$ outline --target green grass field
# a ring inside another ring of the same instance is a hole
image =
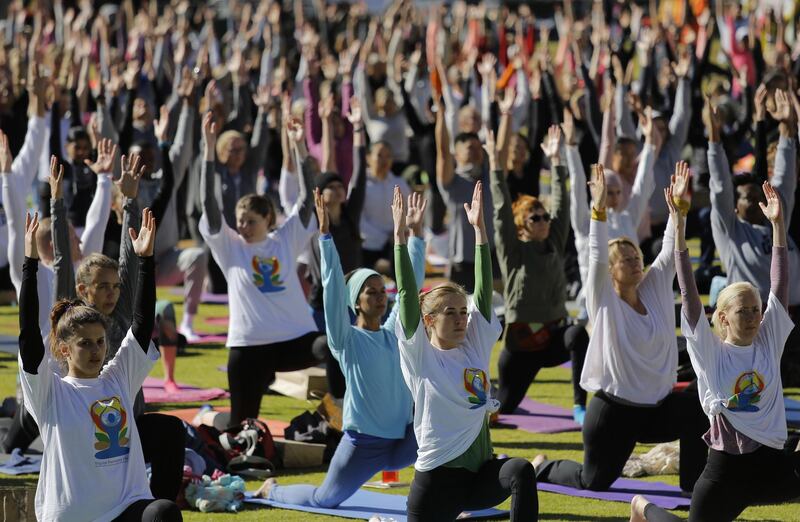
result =
[[[582,459],[581,433],[544,434],[538,435],[510,429],[492,429],[492,438],[496,452],[530,459],[542,451],[555,458]],[[628,520],[629,505],[621,503],[597,501],[539,492],[540,521],[609,521]],[[226,374],[217,370],[218,366],[226,364],[228,351],[220,345],[196,345],[189,348],[186,354],[178,359],[176,376],[179,381],[203,387],[228,387]],[[186,521],[265,520],[286,522],[305,521],[343,520],[335,517],[317,516],[299,512],[273,509],[251,509],[246,506],[237,514],[204,513],[184,511]],[[529,390],[528,395],[540,401],[567,407],[571,407],[571,391],[569,371],[562,368],[544,369]],[[306,409],[313,410],[317,404],[279,396],[269,395],[262,400],[261,417],[289,420]],[[762,506],[748,509],[740,519],[749,521],[800,521],[800,502],[778,506]],[[0,398],[14,394],[17,370],[16,357],[0,352]],[[324,476],[324,468],[282,473],[277,479],[282,483],[305,483],[320,484]],[[203,322],[205,318],[227,315],[227,308],[220,305],[203,305],[200,310],[199,330],[203,332],[225,332],[225,327],[207,325]],[[0,333],[14,334],[18,333],[17,310],[11,307],[0,307]],[[35,487],[37,476],[12,477],[0,476],[0,488],[26,486]],[[161,404],[157,410],[196,406],[200,404]],[[401,471],[401,481],[410,482],[413,476],[413,467]],[[677,476],[657,476],[652,479],[677,484]],[[177,300],[176,296],[159,289],[159,297]],[[161,366],[157,364],[151,375],[162,376]],[[390,492],[400,494],[408,494],[408,488],[398,488]],[[495,346],[492,369],[496,368],[496,359],[500,349]],[[638,445],[636,452],[645,452],[652,446]],[[800,398],[800,389],[787,390],[796,398]],[[259,482],[250,481],[247,488],[252,490],[258,487]],[[225,405],[228,401],[216,401],[211,404]],[[687,512],[677,512],[685,519]],[[757,480],[757,477],[748,477],[743,480]],[[507,502],[500,507],[509,508]]]

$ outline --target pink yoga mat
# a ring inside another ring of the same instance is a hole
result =
[[[192,341],[189,341],[189,344],[199,344],[220,343],[224,344],[227,340],[227,334],[207,334],[199,333],[200,337],[196,340]]]
[[[146,403],[165,403],[163,402],[178,403],[202,402],[220,398],[225,398],[229,396],[228,392],[220,388],[201,389],[187,384],[178,383],[182,389],[175,393],[168,393],[163,387],[163,380],[158,378],[151,377],[147,377],[144,382],[143,387],[144,398]]]
[[[541,403],[525,397],[514,414],[501,414],[497,420],[500,424],[515,428],[532,433],[555,433],[573,431],[580,431],[581,427],[573,419],[571,411],[561,407]]]
[[[636,494],[643,495],[651,502],[665,509],[688,508],[692,499],[683,496],[680,488],[660,482],[652,482],[623,478],[619,478],[614,482],[609,490],[604,492],[587,490],[580,490],[569,487],[541,482],[537,482],[537,490],[578,497],[629,503]]]
[[[210,317],[205,319],[205,323],[216,326],[228,326],[229,322],[229,317]]]

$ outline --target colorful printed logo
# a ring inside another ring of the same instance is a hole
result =
[[[760,401],[760,395],[765,386],[763,377],[754,370],[740,374],[734,387],[734,395],[728,399],[728,409],[732,411],[739,411],[752,412],[759,411],[759,408],[754,405]]]
[[[280,265],[278,259],[274,256],[270,258],[262,258],[254,255],[252,260],[253,278],[255,284],[262,293],[269,293],[282,291],[286,288],[280,277]]]
[[[127,414],[118,397],[112,397],[94,402],[89,409],[95,428],[95,441],[94,448],[99,451],[94,456],[99,459],[109,459],[126,455],[130,452],[129,444],[130,440],[128,436],[129,431]]]
[[[486,405],[489,387],[489,383],[484,370],[473,368],[465,368],[464,373],[464,387],[471,396],[467,399],[471,405],[470,409],[477,409]]]

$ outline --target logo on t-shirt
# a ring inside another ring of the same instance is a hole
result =
[[[129,444],[130,440],[129,436],[128,416],[119,398],[115,396],[110,398],[98,400],[91,405],[90,412],[95,428],[95,441],[94,448],[99,451],[94,455],[98,459],[109,459],[126,455],[130,452]]]
[[[253,279],[254,283],[262,293],[269,293],[283,291],[285,287],[280,275],[280,263],[276,257],[265,258],[256,256],[252,257]]]
[[[480,369],[472,368],[465,368],[464,373],[464,383],[466,391],[470,394],[468,401],[471,404],[470,409],[477,409],[486,405],[488,394],[488,380],[484,371]]]
[[[738,411],[753,412],[760,410],[755,404],[759,402],[761,393],[765,386],[763,377],[754,370],[742,373],[737,379],[733,391],[733,396],[729,398],[727,408],[732,411]]]

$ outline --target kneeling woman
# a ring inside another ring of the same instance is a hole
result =
[[[569,460],[549,461],[541,455],[534,460],[538,481],[566,485],[578,489],[607,490],[620,475],[637,442],[653,443],[680,440],[680,486],[685,491],[691,491],[706,462],[707,452],[701,437],[709,425],[695,394],[671,391],[676,382],[678,353],[676,342],[672,283],[674,276],[673,248],[674,230],[672,221],[668,222],[661,252],[646,274],[643,270],[641,253],[636,244],[628,238],[618,238],[609,243],[606,221],[606,188],[602,165],[596,165],[591,186],[593,206],[589,240],[589,270],[587,282],[586,304],[593,330],[581,380],[584,389],[596,392],[589,405],[583,429],[584,465]],[[688,165],[679,162],[671,189],[677,200],[685,194],[689,180]]]
[[[303,130],[299,123],[290,120],[288,133],[294,144],[295,153],[302,162],[300,192],[295,209],[280,226],[273,230],[277,214],[269,198],[252,194],[243,196],[236,204],[236,232],[223,221],[216,185],[218,176],[214,174],[216,127],[209,112],[203,119],[202,128],[205,154],[201,173],[201,192],[203,199],[203,214],[199,224],[201,233],[227,280],[230,300],[230,319],[227,342],[229,348],[228,377],[231,400],[231,426],[238,426],[244,419],[258,417],[263,392],[274,379],[276,371],[292,371],[310,367],[327,358],[325,336],[319,333],[309,310],[296,273],[296,257],[307,245],[313,234],[308,225],[313,212],[312,173],[304,143]]]
[[[414,463],[417,449],[412,420],[413,403],[410,392],[403,379],[395,325],[400,305],[396,304],[384,324],[380,322],[386,311],[387,297],[382,276],[373,270],[362,268],[344,276],[337,251],[330,234],[328,211],[318,188],[315,197],[320,234],[319,240],[325,320],[330,349],[345,374],[347,386],[344,401],[344,435],[336,450],[323,483],[319,488],[309,485],[277,486],[275,479],[267,479],[259,495],[278,502],[319,507],[335,507],[351,496],[376,473],[382,470],[399,470]],[[416,285],[421,285],[424,279],[425,259],[425,244],[422,239],[425,202],[418,193],[409,196],[408,227],[412,235],[409,242]],[[351,326],[348,307],[356,314],[356,324]]]
[[[475,294],[470,303],[462,287],[451,283],[445,283],[419,296],[406,245],[404,207],[402,197],[396,187],[392,209],[395,226],[395,259],[397,268],[400,323],[397,327],[403,376],[415,401],[414,428],[419,446],[414,477],[407,505],[409,521],[453,521],[462,511],[493,507],[511,496],[511,521],[534,521],[538,519],[538,501],[534,473],[530,464],[522,459],[497,459],[493,457],[488,420],[489,414],[497,410],[500,403],[490,395],[489,362],[492,349],[501,332],[501,326],[492,309],[492,267],[483,216],[482,183],[477,182],[471,205],[465,203],[468,219],[476,233]]]
[[[693,276],[682,224],[677,228],[678,240],[675,256],[683,304],[681,325],[691,359],[698,376],[698,390],[704,410],[711,422],[711,428],[703,437],[710,450],[707,464],[694,490],[689,515],[689,521],[733,521],[749,505],[781,502],[800,497],[800,452],[788,453],[783,451],[787,436],[783,391],[780,375],[780,361],[787,339],[794,326],[787,312],[789,297],[786,229],[779,196],[767,182],[763,185],[767,205],[760,205],[773,227],[771,286],[766,310],[763,314],[758,289],[748,282],[733,283],[720,293],[713,320],[717,336],[703,316],[703,308]],[[637,496],[632,503],[632,521],[670,522],[681,519]],[[742,476],[757,477],[757,480],[743,480]]]
[[[154,319],[155,285],[153,254],[155,222],[148,211],[139,236],[131,229],[134,250],[140,258],[141,272],[136,296],[133,322],[117,353],[104,368],[107,317],[95,309],[69,301],[59,301],[51,311],[51,355],[47,354],[38,324],[38,303],[37,284],[38,254],[35,238],[38,221],[36,214],[26,222],[25,255],[20,300],[20,376],[26,406],[39,425],[45,449],[36,497],[36,514],[38,520],[108,520],[165,521],[182,520],[176,503],[166,500],[154,500],[148,485],[139,434],[131,415],[134,397],[157,359],[159,353],[150,342]],[[56,371],[57,361],[66,361],[68,375],[62,378]]]

